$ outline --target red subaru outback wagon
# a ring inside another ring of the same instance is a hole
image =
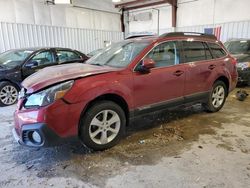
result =
[[[222,44],[212,35],[179,32],[164,34],[158,37],[146,37],[130,39],[111,45],[90,59],[84,64],[61,65],[44,69],[29,77],[22,84],[23,88],[20,93],[18,104],[15,113],[15,127],[12,132],[16,140],[23,145],[39,147],[51,145],[62,139],[77,137],[87,146],[95,150],[103,150],[114,146],[121,138],[130,119],[149,112],[182,105],[190,105],[196,103],[202,103],[209,112],[219,111],[223,106],[229,92],[235,88],[237,80],[236,60],[230,56]]]

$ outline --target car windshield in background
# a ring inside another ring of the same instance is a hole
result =
[[[99,53],[101,53],[103,49],[98,49],[96,50],[95,50],[87,54],[88,56],[92,57],[98,54]]]
[[[226,41],[225,46],[231,54],[241,54],[250,53],[250,40],[241,40],[239,41],[233,41],[227,42]]]
[[[104,49],[102,52],[91,58],[86,62],[87,64],[98,65],[102,66],[103,65],[114,67],[123,68],[121,67],[126,67],[149,43],[150,42],[130,41],[121,41],[123,42],[116,43]]]
[[[12,51],[7,51],[1,54],[0,55],[0,67],[5,68],[13,68],[21,64],[33,51],[31,50],[10,50]]]

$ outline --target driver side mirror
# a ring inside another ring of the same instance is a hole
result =
[[[154,60],[153,60],[150,58],[146,58],[142,60],[142,63],[138,69],[139,72],[144,73],[148,73],[151,71],[149,70],[155,67],[155,63]]]
[[[26,63],[25,66],[27,68],[34,68],[38,66],[38,62],[36,61],[30,61]]]

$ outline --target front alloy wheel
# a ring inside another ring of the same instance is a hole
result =
[[[81,120],[79,136],[83,143],[90,148],[97,150],[104,150],[116,145],[123,135],[125,130],[126,121],[126,117],[124,112],[122,108],[117,104],[111,101],[98,101],[89,108],[84,115]]]
[[[16,102],[18,98],[18,89],[12,84],[8,82],[1,82],[0,85],[0,106],[8,106],[13,104],[16,103]]]
[[[89,133],[91,140],[97,144],[106,144],[112,141],[117,135],[119,133],[121,122],[119,115],[114,111],[112,110],[103,110],[94,117],[91,122],[89,128]]]

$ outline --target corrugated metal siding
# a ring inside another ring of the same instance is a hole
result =
[[[204,32],[204,28],[208,28],[217,27],[221,26],[221,36],[220,40],[224,42],[230,39],[235,38],[250,38],[250,21],[242,21],[240,22],[232,22],[219,24],[211,25],[192,26],[190,27],[180,27],[176,28],[176,31],[180,31],[199,32]]]
[[[123,32],[106,31],[87,29],[72,28],[52,26],[33,25],[27,24],[8,23],[0,22],[0,52],[15,48],[36,47],[66,47],[76,49],[86,53],[90,52],[96,49],[104,47],[104,41],[110,41],[115,42],[123,39]],[[204,32],[204,28],[215,27],[222,26],[221,37],[221,41],[225,42],[226,41],[232,38],[250,38],[250,21],[242,21],[240,22],[234,22],[211,25],[207,25],[184,27],[171,28],[161,29],[160,34],[169,32],[178,31]],[[157,29],[152,31],[146,31],[149,32],[157,33]]]
[[[221,38],[220,40],[224,42],[230,39],[235,38],[250,38],[250,19],[249,21],[233,22],[219,24],[211,25],[213,24],[207,25],[194,26],[184,27],[177,27],[176,26],[175,31],[196,32],[199,32],[204,33],[204,28],[212,28],[221,26]],[[160,34],[174,31],[174,28],[165,28],[167,29],[162,29],[160,30]],[[156,33],[155,29],[154,32]]]
[[[52,26],[33,25],[29,24],[6,23],[0,22],[0,52],[15,48],[36,47],[64,47],[76,49],[86,53],[90,52],[96,49],[104,47],[104,41],[110,41],[115,42],[119,41],[123,39],[123,33],[121,32],[107,31],[87,29],[72,28]]]

